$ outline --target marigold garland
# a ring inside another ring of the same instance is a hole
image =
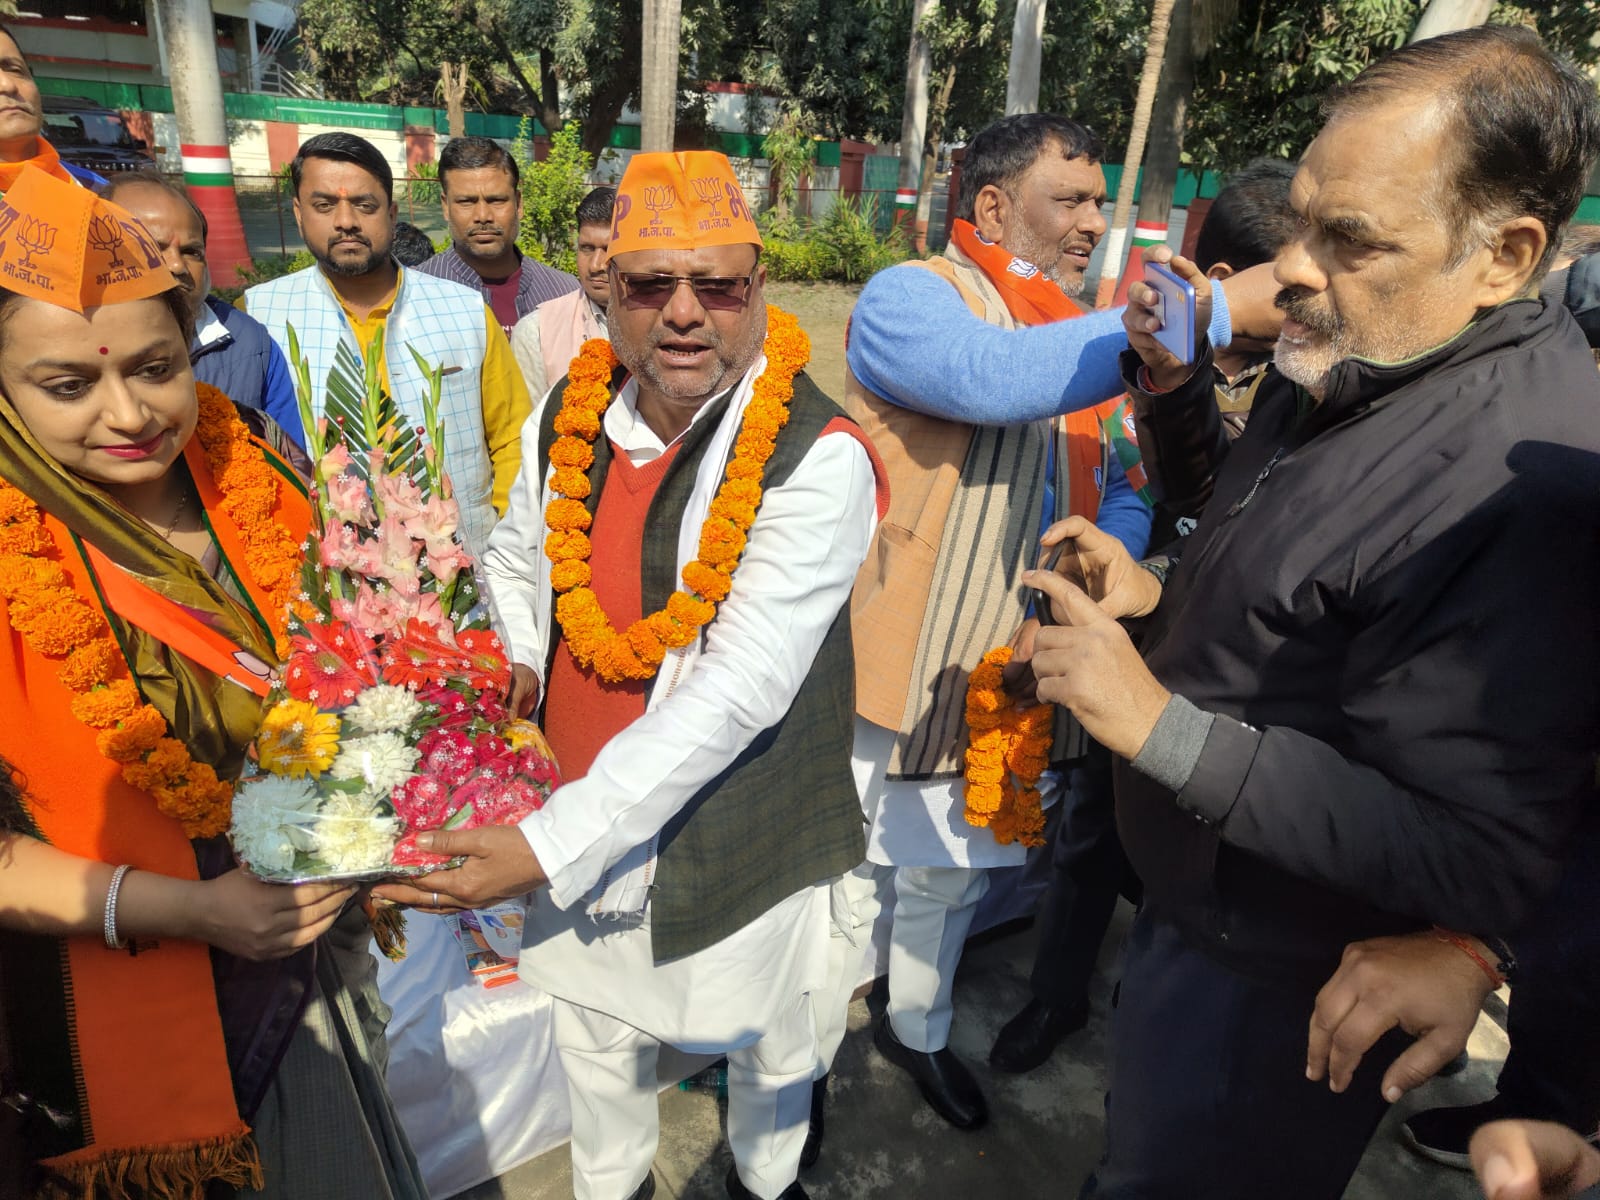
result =
[[[715,616],[717,606],[731,591],[731,580],[763,496],[760,482],[781,428],[788,422],[794,379],[810,359],[810,342],[793,316],[768,305],[768,330],[764,346],[768,365],[754,384],[726,474],[701,530],[697,559],[686,565],[681,575],[687,591],[674,591],[665,607],[618,631],[612,625],[591,588],[589,513],[581,502],[592,491],[586,472],[593,462],[593,441],[600,435],[602,415],[613,399],[609,382],[619,362],[609,342],[598,338],[584,343],[568,372],[569,382],[552,426],[559,436],[550,449],[553,499],[547,506],[545,551],[551,562],[551,583],[558,596],[555,610],[573,659],[609,682],[652,678],[669,650],[689,645]]]
[[[0,479],[0,595],[8,602],[10,623],[34,653],[63,660],[56,676],[73,693],[72,712],[76,719],[97,731],[98,752],[121,766],[124,781],[152,795],[162,813],[179,821],[190,839],[219,835],[228,828],[233,788],[208,764],[196,762],[182,743],[168,736],[167,722],[155,708],[143,703],[103,614],[76,593],[62,568],[48,557],[58,553],[37,503],[10,482]],[[239,530],[246,549],[246,570],[271,596],[269,618],[280,647],[284,646],[288,603],[298,571],[299,550],[290,534],[273,520],[280,482],[226,396],[208,385],[198,384],[199,421],[196,435],[222,496],[222,508]]]
[[[1043,815],[1037,783],[1047,764],[1053,738],[1053,706],[1043,703],[1020,709],[1005,694],[1001,673],[1013,654],[1009,646],[990,650],[969,675],[965,712],[970,739],[965,756],[965,819],[971,825],[989,828],[1000,845],[1018,841],[1027,846],[1043,845]]]

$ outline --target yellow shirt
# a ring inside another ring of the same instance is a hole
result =
[[[498,515],[505,515],[510,490],[521,467],[521,430],[533,406],[504,331],[489,306],[485,303],[486,349],[480,376],[481,404],[486,441],[492,468],[492,503]],[[363,318],[358,318],[335,289],[335,293],[364,355],[376,331],[385,325],[399,288],[403,268],[397,273],[395,289]],[[390,387],[386,362],[382,369],[384,386]]]

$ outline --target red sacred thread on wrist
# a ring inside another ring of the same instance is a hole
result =
[[[1497,989],[1507,983],[1505,978],[1464,936],[1436,925],[1432,930],[1439,941],[1453,945],[1473,960]]]

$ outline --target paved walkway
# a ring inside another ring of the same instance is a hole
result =
[[[836,1062],[825,1147],[820,1161],[802,1180],[814,1200],[871,1200],[890,1197],[986,1198],[1071,1200],[1101,1152],[1110,989],[1115,963],[1104,960],[1095,982],[1093,1015],[1088,1028],[1068,1039],[1045,1066],[1025,1077],[991,1074],[986,1054],[999,1028],[1025,1002],[1033,942],[1031,930],[969,946],[958,978],[952,1047],[974,1065],[989,1095],[993,1115],[989,1127],[971,1135],[954,1131],[928,1110],[905,1077],[881,1058],[871,1046],[871,1023],[882,1002],[873,995],[852,1005],[850,1032]],[[1426,1163],[1398,1144],[1394,1122],[1420,1104],[1472,1102],[1488,1094],[1506,1043],[1500,1029],[1485,1017],[1473,1039],[1473,1066],[1455,1079],[1437,1081],[1405,1102],[1380,1130],[1345,1200],[1480,1200],[1470,1176]],[[671,1090],[662,1095],[662,1137],[656,1162],[659,1197],[720,1200],[730,1156],[722,1137],[723,1108],[712,1094]],[[464,1195],[467,1200],[567,1200],[572,1194],[568,1154],[562,1147]],[[1107,944],[1120,939],[1130,914],[1124,909]],[[1263,1147],[1264,1152],[1293,1152],[1293,1147]]]

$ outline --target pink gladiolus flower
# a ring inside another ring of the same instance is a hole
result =
[[[376,574],[387,580],[396,591],[409,596],[416,596],[420,590],[420,575],[417,559],[417,547],[398,520],[387,513],[378,528],[379,536],[376,543],[379,562]]]
[[[417,620],[431,627],[440,641],[452,647],[456,641],[454,626],[443,610],[442,603],[437,593],[433,592],[421,593],[418,598],[415,610],[411,615]]]
[[[354,607],[354,624],[373,637],[392,637],[401,635],[409,615],[402,598],[392,591],[379,592],[368,584],[363,583],[358,586]]]
[[[341,442],[336,444],[326,451],[319,463],[320,470],[326,479],[342,473],[351,465],[352,459],[345,445]],[[319,423],[319,428],[325,437],[327,431],[324,418]]]
[[[340,521],[364,525],[372,523],[373,516],[366,484],[354,473],[326,474],[325,500],[328,510]],[[324,456],[324,464],[331,455]],[[344,453],[342,445],[338,450]]]
[[[430,553],[442,555],[452,544],[459,525],[459,510],[455,501],[436,497],[428,500],[418,514],[405,520],[406,531],[413,537],[426,542]]]
[[[376,542],[364,540],[352,525],[336,524],[324,530],[320,540],[320,559],[323,566],[364,576],[378,575],[379,562]]]
[[[425,566],[442,587],[448,586],[461,571],[468,569],[472,566],[472,560],[459,545],[451,543],[442,554],[436,555],[431,548],[427,550],[425,557]]]
[[[402,475],[385,471],[375,454],[375,463],[372,475],[374,489],[384,508],[385,521],[393,521],[402,524],[420,515],[424,510],[425,502],[417,486]]]

